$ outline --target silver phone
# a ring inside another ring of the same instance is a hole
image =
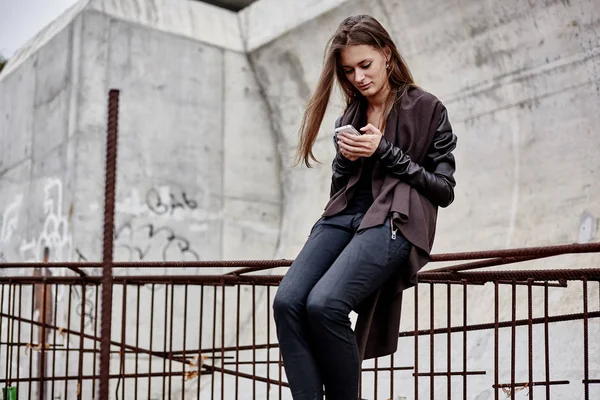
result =
[[[337,141],[337,136],[339,132],[344,132],[359,136],[363,135],[351,125],[345,125],[340,127],[339,127],[334,130],[334,135]]]

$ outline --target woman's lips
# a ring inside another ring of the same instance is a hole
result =
[[[368,89],[368,88],[371,84],[372,83],[368,83],[368,84],[360,86],[358,86],[359,90],[365,91],[364,90]]]

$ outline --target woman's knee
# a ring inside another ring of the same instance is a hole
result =
[[[307,313],[310,320],[315,322],[319,322],[333,321],[340,318],[343,319],[345,315],[347,315],[343,306],[336,301],[327,296],[319,295],[311,293],[308,297],[306,305]]]
[[[297,312],[303,307],[302,301],[286,292],[279,290],[276,295],[273,302],[273,309],[275,317],[289,314]]]

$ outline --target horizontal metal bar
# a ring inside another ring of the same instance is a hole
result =
[[[392,371],[397,371],[414,370],[414,366],[396,367],[383,367],[379,366],[376,368],[362,368],[361,371],[364,372],[373,372]]]
[[[430,261],[436,262],[468,260],[502,259],[531,257],[540,258],[564,254],[592,253],[600,252],[600,242],[595,243],[579,244],[578,243],[552,246],[531,247],[499,250],[494,250],[437,254],[432,255]],[[252,268],[277,267],[283,267],[290,266],[294,260],[288,259],[279,260],[236,260],[200,261],[161,261],[113,262],[113,268],[244,268],[249,270],[239,271],[234,271],[233,274],[237,274],[254,271]],[[79,268],[101,268],[103,264],[99,262],[31,262],[23,263],[7,262],[2,264],[2,268],[68,268],[72,267]]]
[[[533,382],[532,385],[535,386],[558,385],[566,385],[570,383],[570,381],[566,380],[561,380],[559,381],[551,381],[547,382],[545,381],[541,381]],[[514,383],[514,385],[509,384],[505,384],[493,385],[491,386],[495,389],[502,388],[520,387],[529,386],[529,382],[521,382],[517,383]]]
[[[5,383],[32,382],[38,382],[42,379],[45,381],[68,381],[91,380],[99,380],[101,375],[82,375],[81,377],[73,375],[75,376],[46,376],[42,378],[38,377],[25,377],[17,379],[0,379],[0,384]],[[161,372],[149,373],[127,374],[112,374],[108,377],[111,379],[124,379],[161,377],[176,376],[181,376],[197,371],[178,372]],[[200,375],[209,374],[212,372],[204,371],[200,371]]]
[[[228,275],[145,275],[139,276],[114,276],[112,283],[116,285],[173,284],[183,285],[188,284],[218,285],[255,284],[279,283],[283,276],[281,275],[246,275],[242,276]],[[57,284],[75,284],[100,285],[102,277],[96,276],[83,277],[53,276],[49,277],[23,276],[17,277],[0,277],[0,284],[34,284],[38,283]]]
[[[286,267],[291,265],[293,260],[280,259],[282,260],[226,260],[204,261],[118,261],[113,262],[113,269],[118,268],[128,269],[131,268],[266,268]],[[84,261],[80,262],[2,262],[2,268],[66,268],[102,268],[103,264],[100,262],[93,262]]]
[[[460,371],[456,372],[433,372],[435,373],[428,372],[424,372],[416,374],[411,374],[414,376],[416,375],[420,377],[422,376],[426,377],[437,376],[441,376],[446,377],[449,375],[455,376],[476,375],[486,375],[486,371],[471,371],[463,372]]]
[[[451,333],[457,333],[465,331],[475,331],[495,328],[495,323],[487,323],[485,324],[478,324],[463,326],[457,326],[449,328]],[[548,317],[548,322],[551,323],[577,320],[581,320],[585,317],[585,313],[579,313],[577,314],[567,314]],[[437,328],[433,330],[433,334],[448,334],[448,327],[445,328]],[[499,323],[499,328],[507,328],[513,326],[513,321],[504,321]],[[541,324],[545,322],[545,317],[532,318],[532,325]],[[399,337],[410,337],[415,335],[415,331],[403,331],[405,332],[400,332]],[[522,319],[515,322],[515,326],[524,326],[529,324],[529,319]],[[431,329],[417,331],[419,336],[432,334]],[[588,313],[588,318],[596,318],[600,317],[600,311]]]
[[[583,278],[594,279],[600,278],[600,269],[596,268],[589,268],[585,269],[564,269],[542,270],[516,270],[512,271],[508,270],[496,271],[464,272],[420,272],[418,276],[431,281],[457,281],[464,280],[468,282],[490,282],[515,279],[521,281],[531,279],[540,281],[553,280],[582,280]]]
[[[569,244],[553,246],[535,247],[519,248],[502,250],[480,251],[469,252],[451,253],[432,255],[430,260],[434,262],[468,260],[473,260],[493,258],[520,257],[535,256],[551,256],[563,254],[590,253],[600,252],[600,242],[595,243],[579,244]]]

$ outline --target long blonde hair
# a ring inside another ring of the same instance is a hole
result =
[[[357,15],[345,19],[339,26],[329,41],[326,49],[323,69],[318,82],[303,116],[299,132],[299,143],[294,166],[302,162],[311,169],[311,160],[317,162],[312,150],[328,105],[335,79],[341,87],[347,108],[353,101],[359,100],[364,96],[348,81],[340,62],[340,53],[344,47],[352,45],[369,45],[379,50],[389,49],[390,53],[388,78],[391,89],[385,104],[382,121],[386,120],[400,94],[409,86],[414,85],[414,81],[411,73],[389,34],[381,24],[374,18],[368,15]]]

